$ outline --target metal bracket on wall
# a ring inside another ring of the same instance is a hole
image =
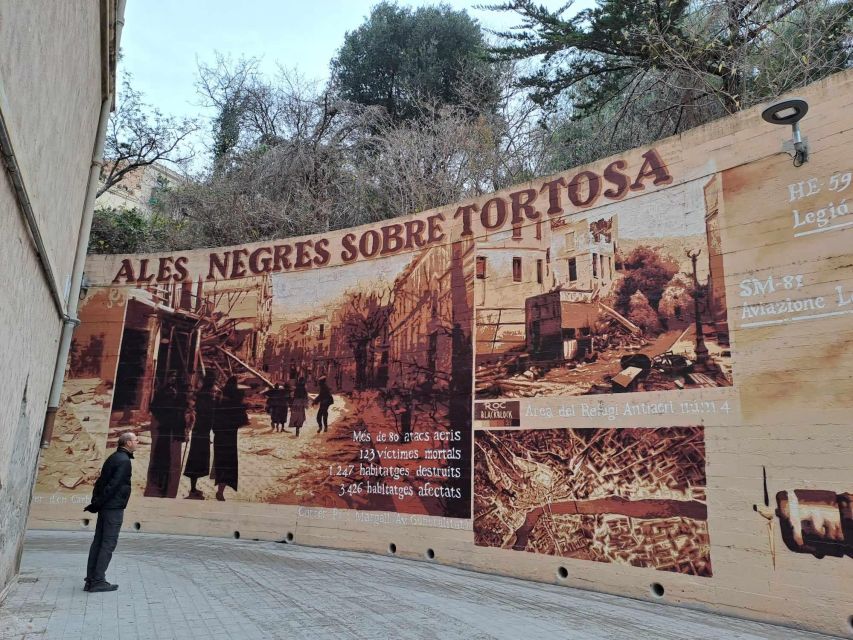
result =
[[[808,138],[802,138],[801,141],[787,140],[782,143],[782,151],[786,153],[795,160],[795,165],[799,166],[808,161],[809,149]]]

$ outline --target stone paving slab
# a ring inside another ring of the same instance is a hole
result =
[[[264,542],[123,532],[107,578],[121,586],[116,593],[88,594],[81,589],[91,532],[31,531],[27,534],[20,578],[0,608],[0,640],[49,639],[73,640],[310,639],[317,640],[452,639],[479,640],[534,638],[558,638],[568,640],[818,640],[830,637],[698,611],[556,586],[482,574],[434,564],[366,554]]]

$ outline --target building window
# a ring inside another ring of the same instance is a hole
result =
[[[476,257],[476,279],[485,279],[486,275],[486,257]]]
[[[541,284],[543,281],[543,260],[539,259],[536,262],[537,283]]]
[[[323,324],[319,324],[319,339],[323,339],[324,337],[324,333],[325,325]]]
[[[591,253],[592,261],[592,272],[593,278],[597,278],[598,276],[598,258],[597,254],[593,253],[592,255]]]
[[[577,262],[576,258],[568,258],[568,263],[569,281],[573,282],[577,281]]]
[[[576,232],[572,231],[565,234],[565,247],[566,251],[571,251],[575,250],[575,233]]]
[[[608,256],[608,279],[612,280],[613,276],[612,256]]]
[[[513,273],[513,282],[522,282],[522,263],[520,257],[513,257],[512,269]]]

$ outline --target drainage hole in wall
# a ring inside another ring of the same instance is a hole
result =
[[[82,520],[83,527],[84,526],[88,527],[90,523],[90,519],[86,518]]]
[[[568,571],[565,567],[561,566],[560,566],[557,571],[558,577],[561,579],[566,579],[568,576]]]
[[[288,532],[286,535],[286,540],[287,542],[291,542],[294,540],[294,536],[292,532]]]
[[[141,523],[139,522],[135,522],[133,526],[133,528],[137,531],[141,530]]]
[[[651,584],[651,592],[654,596],[659,598],[664,596],[665,590],[662,584],[656,582]]]
[[[435,553],[433,549],[429,547],[426,551],[426,554],[425,554],[428,559],[434,559],[435,557]]]
[[[397,548],[396,544],[392,542],[392,543],[389,544],[388,549],[389,553],[394,554],[396,554],[397,550]]]
[[[240,539],[240,532],[235,530],[233,533],[233,537],[236,539]]]

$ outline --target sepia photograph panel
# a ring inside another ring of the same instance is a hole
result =
[[[476,545],[663,570],[701,576],[712,576],[706,492],[704,429],[700,426],[647,429],[563,429],[476,431],[474,464],[475,482],[474,511],[474,535]]]
[[[133,430],[139,437],[134,490],[148,498],[253,502],[390,511],[470,518],[473,241],[436,245],[410,253],[341,267],[213,281],[202,279],[165,285],[105,288],[90,295],[80,311],[84,322],[75,337],[63,404],[46,461],[58,471],[39,477],[42,491],[90,491],[105,451],[115,447],[119,433]],[[93,428],[80,426],[93,419]]]
[[[563,396],[732,386],[732,374],[719,217],[722,204],[718,176],[569,216],[556,217],[482,237],[477,246],[474,289],[476,325],[476,395],[478,399],[547,396]]]

